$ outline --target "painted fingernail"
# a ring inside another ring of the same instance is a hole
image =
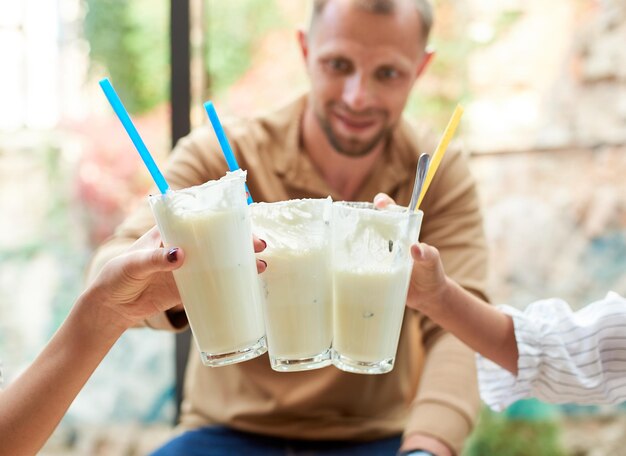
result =
[[[167,254],[167,261],[171,263],[176,263],[178,259],[178,253],[179,249],[177,248],[171,248]]]

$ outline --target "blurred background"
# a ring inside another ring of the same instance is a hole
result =
[[[626,294],[626,3],[622,0],[438,0],[432,44],[438,54],[427,72],[418,82],[406,113],[441,132],[457,101],[465,103],[466,111],[458,137],[469,154],[483,203],[486,229],[491,249],[491,289],[493,301],[522,307],[535,299],[560,296],[576,307],[603,297],[609,289]],[[11,381],[35,356],[56,329],[84,286],[84,268],[94,250],[152,186],[150,178],[96,83],[101,77],[110,77],[157,162],[165,160],[172,144],[170,73],[181,65],[178,53],[170,54],[170,0],[0,0],[0,239],[0,354],[6,381]],[[204,122],[201,102],[213,98],[222,117],[252,114],[278,105],[307,87],[294,31],[306,21],[306,0],[190,0],[189,31],[190,126]],[[143,455],[167,439],[176,414],[174,336],[146,330],[130,331],[120,340],[89,382],[41,455]],[[472,455],[626,455],[626,421],[621,407],[548,406],[536,401],[523,401],[499,415],[485,410],[465,454]],[[188,34],[174,33],[180,43]]]

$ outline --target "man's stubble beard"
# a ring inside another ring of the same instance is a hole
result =
[[[381,141],[385,142],[389,136],[390,138],[393,127],[392,125],[388,125],[382,128],[370,141],[363,143],[355,141],[351,146],[342,143],[333,130],[328,119],[321,114],[317,113],[316,116],[320,126],[330,144],[339,154],[354,158],[363,157],[372,151],[375,147],[379,145]]]

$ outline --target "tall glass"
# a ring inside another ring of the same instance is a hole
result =
[[[409,281],[412,268],[412,259],[410,255],[410,244],[417,242],[423,213],[419,212],[409,213],[405,210],[378,210],[370,203],[335,202],[333,206],[332,244],[333,248],[333,299],[334,317],[333,364],[340,369],[349,372],[367,374],[382,374],[392,370],[395,358],[405,307]]]
[[[265,292],[264,310],[271,367],[278,371],[299,371],[320,368],[331,364],[332,321],[332,296],[330,266],[330,223],[332,201],[328,198],[283,201],[275,203],[260,203],[251,205],[253,232],[268,243],[266,249],[257,256],[268,263],[266,271],[260,276]]]
[[[204,364],[208,366],[222,366],[247,360],[267,352],[263,319],[261,290],[256,268],[256,260],[253,247],[251,225],[245,191],[245,172],[235,171],[216,181],[210,181],[201,185],[149,197],[150,204],[166,246],[176,246],[184,248],[185,260],[183,266],[173,272],[189,321],[194,338]]]

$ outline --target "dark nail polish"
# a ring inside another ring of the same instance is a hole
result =
[[[167,254],[167,261],[171,263],[176,263],[178,259],[178,248],[171,248]]]

